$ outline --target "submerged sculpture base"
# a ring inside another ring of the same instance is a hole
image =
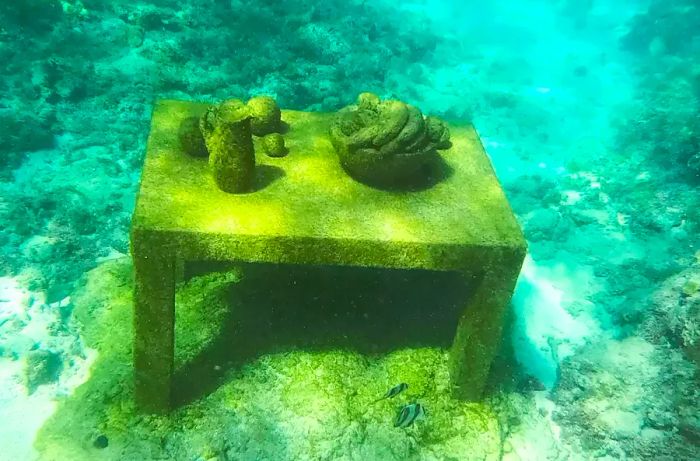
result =
[[[442,154],[448,174],[424,190],[408,192],[381,191],[354,181],[342,170],[327,133],[333,115],[283,110],[283,118],[290,127],[285,137],[290,156],[282,158],[266,157],[256,139],[257,165],[255,191],[244,195],[230,195],[219,190],[207,169],[207,159],[192,158],[180,150],[176,132],[183,118],[200,115],[206,105],[176,101],[162,101],[155,108],[139,195],[132,224],[131,241],[135,272],[135,354],[136,398],[144,411],[165,411],[171,406],[174,347],[174,297],[177,274],[184,261],[234,261],[291,264],[352,266],[458,272],[470,290],[463,303],[450,348],[450,372],[455,395],[467,399],[479,399],[501,336],[503,317],[526,251],[525,240],[472,125],[451,125],[452,147]]]
[[[356,459],[391,461],[438,459],[500,461],[504,450],[498,410],[490,401],[472,403],[451,398],[446,352],[436,348],[403,348],[382,354],[368,354],[339,348],[303,349],[283,342],[297,338],[291,330],[285,339],[267,335],[276,347],[250,357],[237,345],[259,342],[257,331],[244,327],[233,345],[217,340],[242,321],[259,322],[258,316],[242,318],[238,308],[230,317],[231,294],[244,301],[269,286],[266,306],[247,305],[257,312],[286,299],[286,319],[308,298],[297,299],[298,283],[291,287],[286,282],[299,279],[306,266],[297,266],[296,274],[256,264],[193,277],[176,289],[176,395],[183,387],[178,378],[186,376],[192,384],[210,391],[194,395],[194,402],[168,414],[143,416],[134,405],[131,357],[132,323],[132,273],[130,261],[112,260],[89,272],[84,282],[71,295],[73,313],[86,347],[97,351],[86,381],[72,394],[62,398],[37,435],[34,445],[41,461],[206,460],[298,460],[302,459],[337,460],[340,453],[351,453]],[[393,428],[399,406],[417,397],[427,407],[427,417],[406,429]],[[387,391],[387,383],[410,382],[410,388],[393,399],[373,402]],[[214,355],[213,362],[223,365],[219,371],[200,360]],[[298,327],[312,315],[307,312],[292,325]],[[95,443],[99,437],[108,437],[108,448]],[[357,268],[336,268],[336,272],[364,272]],[[310,273],[302,280],[311,284],[316,273]],[[209,385],[207,373],[217,377],[215,385]],[[221,359],[222,354],[234,362],[228,366]],[[329,300],[333,293],[324,293],[322,301]]]

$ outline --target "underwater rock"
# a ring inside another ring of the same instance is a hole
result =
[[[29,394],[33,393],[40,385],[51,383],[57,380],[62,366],[61,355],[51,351],[38,349],[27,353],[25,373],[26,384]]]
[[[359,181],[378,186],[392,186],[412,184],[426,176],[439,158],[436,150],[450,147],[449,130],[445,123],[434,117],[425,118],[419,109],[403,102],[394,100],[381,101],[378,96],[370,93],[363,93],[359,95],[356,103],[340,110],[330,129],[331,140],[343,167],[351,176]]]
[[[94,440],[93,445],[94,447],[99,449],[103,449],[108,447],[109,443],[108,437],[103,434],[101,434]]]
[[[696,406],[698,394],[694,367],[677,350],[656,346],[638,337],[633,336],[620,340],[610,339],[584,346],[578,353],[564,360],[561,369],[561,378],[554,395],[557,408],[552,416],[561,427],[563,440],[577,438],[592,459],[607,455],[611,459],[664,459],[685,460],[696,459],[696,441],[693,437],[693,428],[699,425]]]
[[[562,201],[561,185],[551,179],[539,174],[525,174],[518,177],[509,184],[508,190],[510,194],[510,199],[513,209],[534,210],[550,206],[558,206]]]
[[[39,235],[34,235],[23,242],[20,246],[20,250],[23,256],[29,261],[37,263],[43,263],[48,261],[54,256],[57,239],[50,237]]]
[[[3,24],[15,24],[36,34],[45,34],[49,32],[61,18],[63,14],[63,8],[59,0],[25,0],[14,2],[3,2],[0,6],[0,19],[3,19]]]
[[[284,143],[284,139],[282,135],[278,133],[273,133],[266,135],[262,138],[262,142],[263,148],[266,154],[271,157],[283,157],[287,155],[288,151]]]
[[[200,120],[200,127],[209,155],[209,163],[216,183],[221,190],[231,193],[240,193],[250,191],[253,185],[255,169],[255,160],[251,129],[251,118],[245,105],[239,100],[232,99],[223,102],[217,106],[210,106]]]
[[[651,315],[648,316],[642,328],[642,334],[649,340],[658,344],[666,342],[683,350],[687,357],[696,363],[700,365],[700,266],[696,265],[667,279],[651,297],[652,303]]]
[[[698,133],[700,133],[700,119],[697,108],[698,92],[692,83],[699,78],[684,66],[680,66],[684,71],[669,71],[656,75],[656,67],[651,67],[649,73],[656,76],[648,76],[640,85],[639,113],[623,124],[617,134],[617,148],[634,158],[643,157],[656,167],[656,175],[659,179],[669,173],[673,178],[672,182],[681,178],[692,184],[697,184],[700,173],[700,159],[698,155]],[[644,202],[644,208],[651,211],[657,208]],[[669,110],[659,110],[661,106]],[[649,188],[639,188],[645,190]]]
[[[52,119],[51,114],[46,115],[38,114],[20,114],[7,110],[0,110],[0,125],[2,129],[0,133],[0,144],[3,150],[3,154],[0,158],[0,174],[7,175],[20,164],[27,152],[52,148],[54,144],[54,136],[52,132]]]
[[[264,136],[274,132],[279,131],[281,122],[281,111],[274,99],[268,96],[260,96],[249,99],[247,105],[251,118],[251,129],[253,134],[257,136]]]
[[[130,25],[127,30],[127,41],[128,45],[132,48],[138,48],[142,46],[145,39],[145,31],[142,27],[135,25]]]
[[[187,154],[198,157],[206,157],[208,154],[207,148],[201,131],[199,118],[195,117],[188,117],[182,121],[178,129],[178,136],[182,150]]]
[[[549,207],[538,209],[527,215],[525,226],[525,234],[530,241],[565,241],[572,226],[569,220],[565,218],[554,208]]]
[[[627,33],[621,37],[622,47],[630,51],[641,54],[654,54],[654,50],[673,55],[682,55],[694,52],[694,38],[698,36],[698,30],[697,25],[700,20],[700,9],[693,0],[684,0],[673,2],[669,2],[661,0],[653,0],[645,13],[635,15],[630,22]]]

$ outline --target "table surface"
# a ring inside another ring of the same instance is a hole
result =
[[[167,100],[156,103],[139,194],[132,224],[135,229],[146,231],[238,235],[348,241],[403,242],[414,244],[524,247],[523,236],[475,130],[470,124],[450,124],[452,148],[439,152],[453,173],[427,190],[402,192],[379,190],[353,180],[341,167],[327,134],[332,114],[283,110],[282,119],[290,126],[284,137],[290,154],[282,159],[265,156],[256,138],[257,185],[255,191],[244,194],[231,194],[220,191],[209,173],[207,159],[190,157],[180,149],[177,133],[180,122],[186,117],[201,114],[207,105],[182,101]]]

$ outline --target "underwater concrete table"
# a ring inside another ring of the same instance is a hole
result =
[[[452,174],[424,191],[390,192],[371,188],[353,180],[342,170],[327,134],[332,114],[283,111],[283,119],[290,127],[284,138],[291,153],[285,158],[268,158],[255,140],[258,174],[269,178],[252,193],[234,195],[220,191],[208,171],[206,159],[192,157],[181,151],[176,133],[183,118],[203,113],[206,105],[169,100],[159,102],[155,107],[138,197],[132,223],[131,246],[135,272],[135,336],[134,341],[135,397],[142,410],[160,412],[170,408],[174,361],[174,309],[177,266],[184,261],[232,261],[459,271],[472,288],[456,326],[450,353],[450,371],[455,395],[463,399],[480,399],[492,360],[500,344],[505,313],[526,251],[525,240],[472,125],[451,125],[452,148],[441,153]]]

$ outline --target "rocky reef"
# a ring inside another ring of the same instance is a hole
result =
[[[641,58],[634,61],[641,78],[639,101],[639,115],[630,119],[627,126],[620,133],[625,138],[620,141],[630,149],[642,150],[652,161],[658,162],[664,167],[681,174],[683,178],[697,184],[700,180],[700,67],[697,62],[697,43],[700,38],[700,30],[695,26],[700,20],[700,6],[692,0],[684,0],[672,3],[656,0],[651,2],[647,10],[635,16],[626,35],[621,38],[621,45],[632,54]]]
[[[621,340],[610,340],[588,346],[577,356],[563,362],[561,380],[554,398],[559,405],[554,417],[562,426],[564,435],[578,441],[580,450],[589,454],[596,459],[692,459],[700,437],[700,420],[693,408],[699,397],[695,367],[683,358],[679,351],[666,347],[657,347],[637,336]],[[623,372],[634,369],[634,375]]]
[[[251,416],[279,396],[291,376],[321,394],[309,378],[280,372],[286,366],[323,375],[340,362],[369,381],[376,369],[357,358],[274,355],[275,367],[245,367],[247,404],[222,405],[211,419],[172,420],[122,417],[130,409],[128,337],[112,348],[94,330],[116,341],[120,332],[129,333],[129,319],[113,322],[110,316],[127,315],[129,266],[118,276],[108,276],[102,265],[103,290],[121,301],[94,303],[95,319],[73,310],[70,295],[87,270],[128,253],[128,234],[153,100],[167,98],[214,102],[266,94],[288,109],[335,112],[362,91],[374,91],[384,100],[399,100],[446,119],[472,119],[527,236],[532,260],[514,305],[520,351],[527,352],[514,367],[533,375],[530,387],[507,393],[493,409],[500,423],[503,460],[617,458],[695,460],[698,443],[691,414],[697,413],[697,370],[692,368],[694,297],[692,291],[700,232],[697,155],[698,66],[698,9],[696,0],[633,2],[465,2],[312,1],[28,0],[0,3],[0,245],[0,341],[3,400],[0,417],[15,424],[3,426],[2,454],[28,460],[35,431],[59,400],[63,406],[43,431],[37,446],[47,449],[45,459],[62,459],[60,444],[80,445],[90,459],[130,452],[124,446],[141,444],[153,451],[186,449],[184,430],[193,436],[191,446],[214,448],[182,452],[196,460],[242,454],[244,448],[227,446],[230,418]],[[319,409],[312,419],[287,395],[276,416],[239,428],[250,452],[271,432],[280,444],[263,448],[275,458],[301,452],[295,428],[318,428],[324,408],[338,409],[335,399],[317,400],[305,394]],[[383,438],[385,445],[415,446],[415,434],[374,432],[375,425],[360,425],[357,440]],[[98,348],[107,365],[95,365],[91,382],[71,398],[75,386],[84,380]],[[191,131],[179,140],[193,146],[191,154],[205,156],[203,138]],[[456,433],[472,419],[457,409],[447,413]],[[140,423],[169,428],[161,440],[142,435]],[[378,426],[394,418],[394,409],[367,410]],[[342,413],[357,412],[357,401],[339,392]],[[205,422],[219,428],[219,434],[197,438]],[[376,398],[394,383],[382,382],[366,392]],[[461,448],[459,434],[445,444],[449,456]],[[474,442],[457,459],[483,456]],[[336,439],[314,438],[331,454]],[[419,451],[425,459],[441,459],[436,449]],[[136,429],[121,436],[110,428],[133,425]],[[293,426],[273,423],[294,414]],[[79,334],[73,326],[78,322],[92,325]],[[545,388],[546,376],[554,379],[554,393]],[[430,422],[436,404],[425,400]],[[48,354],[63,362],[55,369]],[[117,328],[97,329],[97,321]],[[120,377],[115,383],[107,368]]]
[[[700,365],[700,265],[697,264],[668,278],[655,292],[652,297],[651,315],[645,319],[642,329],[644,336],[656,344],[668,344],[683,351],[690,360]]]

